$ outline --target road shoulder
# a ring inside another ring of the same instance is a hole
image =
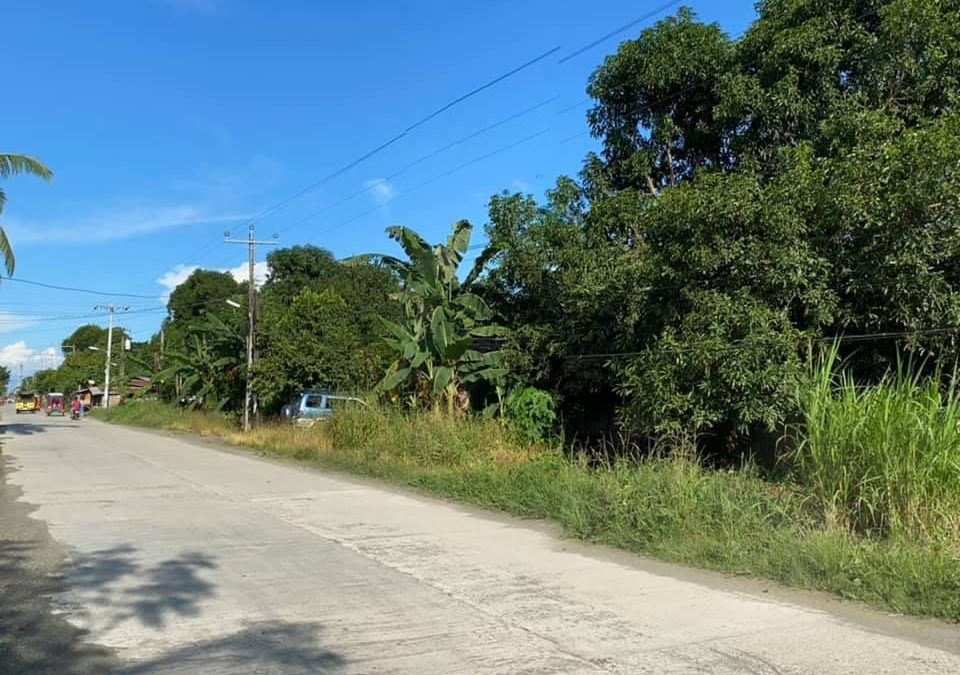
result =
[[[118,663],[112,652],[106,648],[86,641],[84,632],[67,622],[59,612],[55,599],[66,590],[65,574],[67,565],[67,551],[51,538],[45,523],[29,516],[35,508],[23,500],[21,490],[9,482],[8,475],[16,470],[13,461],[0,450],[0,675],[99,675],[113,672]]]
[[[807,610],[824,613],[852,626],[875,634],[898,638],[960,656],[960,627],[940,620],[913,617],[881,612],[855,601],[841,600],[827,593],[787,588],[771,581],[730,575],[656,560],[615,548],[567,538],[553,523],[519,517],[433,496],[421,490],[408,486],[319,466],[312,462],[227,443],[219,438],[188,433],[133,427],[124,427],[139,433],[185,442],[204,450],[260,460],[273,465],[298,468],[303,471],[351,483],[359,487],[370,488],[436,505],[451,506],[474,517],[551,536],[557,550],[577,554],[679,581],[696,584],[711,590],[740,594],[759,601],[790,605]],[[100,421],[92,421],[96,424],[108,424]]]

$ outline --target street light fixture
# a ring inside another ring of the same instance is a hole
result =
[[[237,302],[231,299],[226,299],[225,302],[230,306],[238,309],[242,306]]]

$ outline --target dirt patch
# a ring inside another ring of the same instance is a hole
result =
[[[66,589],[66,551],[51,538],[44,523],[28,516],[35,508],[20,500],[21,490],[7,482],[7,475],[15,470],[9,458],[0,452],[0,675],[99,675],[113,672],[119,663],[108,649],[85,641],[85,634],[57,614],[56,597]]]

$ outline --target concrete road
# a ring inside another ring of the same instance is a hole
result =
[[[68,550],[67,583],[50,601],[56,613],[84,632],[84,642],[110,651],[120,673],[342,674],[687,674],[960,674],[960,628],[936,623],[896,619],[758,583],[727,580],[559,539],[545,528],[356,481],[214,448],[207,442],[173,438],[85,421],[9,416],[3,439],[9,483],[22,489],[20,500],[36,507],[31,516],[45,522],[53,538]]]

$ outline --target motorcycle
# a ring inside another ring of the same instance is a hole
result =
[[[71,420],[79,420],[80,418],[80,411],[76,409],[72,409],[71,412],[71,417],[70,415]]]

